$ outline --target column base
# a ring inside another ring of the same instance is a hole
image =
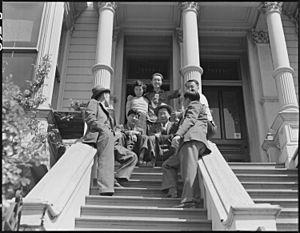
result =
[[[92,68],[92,70],[94,77],[94,86],[99,85],[100,85],[106,88],[110,89],[110,87],[111,77],[113,73],[113,69],[111,66],[103,64],[97,63],[99,64],[95,64]]]
[[[201,77],[203,73],[203,69],[199,66],[193,65],[187,65],[187,66],[182,67],[180,71],[183,77],[185,83],[189,80],[196,80],[199,82],[199,86],[201,89]],[[202,94],[202,91],[201,92]]]
[[[272,132],[273,131],[272,135],[268,135],[264,142],[262,146],[264,150],[266,150],[268,154],[270,161],[281,163],[285,163],[285,167],[291,167],[290,163],[293,162],[293,159],[298,146],[299,119],[299,111],[295,111],[295,109],[290,109],[283,111],[279,112],[274,121],[271,127]]]

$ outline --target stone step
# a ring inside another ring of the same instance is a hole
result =
[[[115,194],[113,195],[122,196],[132,196],[151,197],[163,197],[166,195],[159,189],[161,188],[143,188],[131,187],[127,187],[119,188],[121,187],[116,187],[115,190]],[[90,190],[90,195],[98,195],[98,190],[96,187],[92,187]],[[178,195],[182,194],[179,192]],[[182,190],[178,190],[180,191]]]
[[[234,173],[241,174],[261,174],[265,175],[266,174],[297,174],[298,176],[298,169],[277,168],[268,167],[258,168],[241,168],[231,167]]]
[[[298,183],[296,182],[261,182],[257,181],[253,182],[246,181],[242,182],[241,183],[247,191],[247,189],[261,189],[263,190],[268,189],[285,189],[298,190]]]
[[[242,182],[245,181],[249,181],[272,182],[283,182],[285,181],[298,182],[298,175],[296,174],[274,174],[276,175],[270,174],[263,174],[265,175],[257,174],[236,174],[237,178]]]
[[[247,191],[251,198],[289,198],[297,198],[298,196],[298,192],[297,190],[281,189],[273,189],[268,190],[256,189],[249,189],[245,190]]]
[[[298,198],[291,198],[287,199],[279,198],[253,198],[253,201],[256,203],[269,203],[273,205],[280,205],[282,207],[293,207],[298,206]]]
[[[132,179],[132,178],[127,182],[122,183],[123,186],[126,187],[147,188],[160,188],[161,186],[161,180],[159,179]],[[182,182],[177,183],[182,185]]]
[[[286,231],[284,232],[290,231],[294,231],[299,232],[298,222],[298,218],[295,218],[291,219],[277,219],[276,222],[277,230],[280,231]]]
[[[105,216],[116,216],[139,217],[153,217],[166,218],[189,219],[207,219],[207,210],[202,208],[189,209],[177,208],[162,208],[156,207],[134,206],[121,206],[99,205],[86,205],[81,208],[81,216],[96,216],[100,217]]]
[[[77,230],[84,229],[96,228],[99,230],[114,229],[114,230],[118,229],[135,231],[138,230],[155,230],[182,231],[184,230],[211,231],[212,227],[210,220],[205,220],[197,219],[199,220],[189,219],[183,219],[165,218],[143,217],[134,217],[120,216],[112,217],[114,216],[99,217],[95,217],[90,216],[86,217],[80,217],[75,219],[75,227]]]
[[[276,218],[298,218],[298,208],[294,208],[290,207],[292,208],[282,208],[280,213],[278,217]]]
[[[168,198],[152,197],[148,197],[126,196],[98,196],[88,195],[90,196],[86,196],[86,205],[101,205],[122,206],[133,206],[164,207],[172,207],[179,204],[181,199],[179,198]],[[200,208],[203,208],[203,199],[200,204]]]
[[[235,173],[235,174],[240,181],[263,181],[261,182],[268,181],[298,181],[298,175],[296,174],[247,174],[241,174]],[[131,174],[131,179],[136,180],[134,179],[145,180],[156,180],[161,181],[162,179],[162,172],[151,173],[141,172],[135,172]],[[179,181],[181,181],[181,177],[179,174],[178,177]]]
[[[235,167],[233,168],[268,168],[274,167],[272,168],[285,168],[285,164],[284,163],[278,164],[280,163],[270,162],[228,162],[228,163],[231,168]]]

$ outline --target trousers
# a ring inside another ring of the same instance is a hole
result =
[[[200,202],[200,196],[201,198],[200,189],[198,175],[198,161],[201,156],[205,150],[205,146],[201,141],[192,141],[184,142],[176,154],[171,156],[163,163],[162,168],[163,173],[161,189],[164,190],[171,188],[177,189],[178,171],[180,171],[183,182],[183,186],[181,198],[181,203],[192,202]]]

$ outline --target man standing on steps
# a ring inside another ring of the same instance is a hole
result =
[[[162,191],[167,192],[167,197],[177,197],[177,174],[180,167],[184,183],[181,204],[175,207],[182,208],[187,208],[194,207],[200,199],[200,192],[198,176],[198,168],[197,163],[199,158],[204,155],[210,153],[207,142],[207,113],[206,106],[200,103],[200,96],[198,91],[193,90],[191,91],[187,91],[184,95],[184,104],[185,110],[181,119],[179,128],[172,140],[172,145],[179,148],[177,154],[172,156],[166,161],[163,164],[162,168],[163,172],[162,185]]]
[[[87,106],[85,114],[85,121],[88,127],[86,132],[83,138],[82,142],[90,145],[97,148],[97,156],[96,162],[97,172],[97,183],[100,195],[112,196],[114,192],[114,145],[115,141],[114,134],[114,123],[113,119],[108,110],[110,98],[110,90],[99,85],[96,85],[92,90],[92,96]]]

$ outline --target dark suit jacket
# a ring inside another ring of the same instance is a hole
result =
[[[85,114],[85,121],[87,124],[88,128],[86,133],[82,141],[84,143],[96,143],[98,138],[99,134],[103,134],[107,132],[108,131],[113,131],[114,126],[114,122],[108,111],[96,100],[95,99],[91,99],[88,104]]]
[[[179,124],[179,128],[175,135],[180,135],[183,139],[183,143],[185,142],[194,140],[203,142],[206,146],[206,150],[205,154],[209,154],[211,152],[209,148],[208,142],[206,137],[207,133],[207,115],[205,111],[205,106],[204,106],[198,101],[192,101],[187,107],[184,113],[184,115]]]

